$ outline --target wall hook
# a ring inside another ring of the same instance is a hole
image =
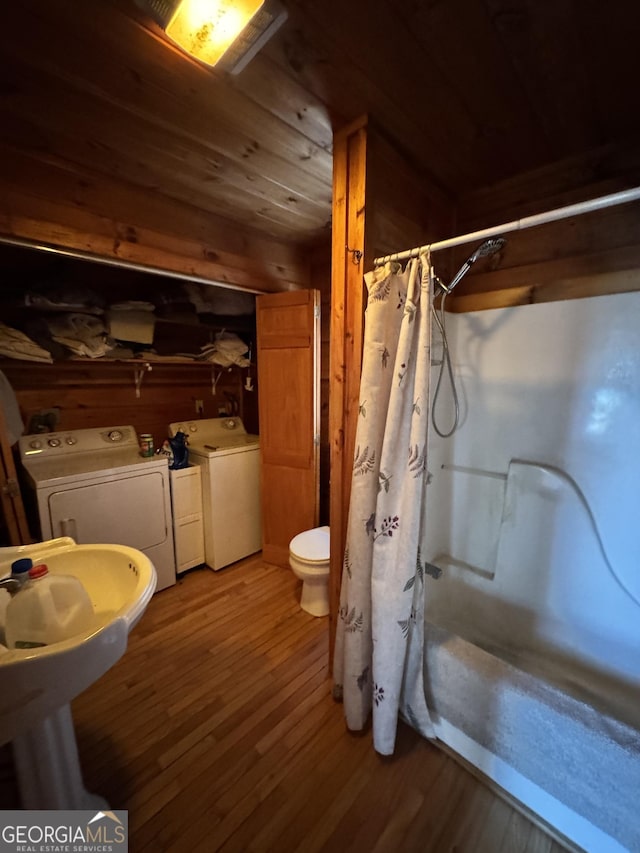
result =
[[[142,368],[134,368],[134,375],[135,395],[138,400],[141,395],[141,391],[140,391],[143,378],[146,372],[151,372],[153,368],[147,361]]]
[[[352,254],[352,262],[357,265],[359,264],[362,258],[363,254],[362,250],[356,249],[352,249],[347,245],[345,246],[347,253]]]

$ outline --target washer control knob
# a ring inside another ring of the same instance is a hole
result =
[[[55,448],[61,446],[61,440],[58,438],[51,438],[53,439],[49,439],[47,443],[50,447]]]
[[[111,430],[107,436],[108,440],[112,442],[117,442],[123,440],[123,433],[119,430]]]
[[[37,440],[33,440],[29,443],[29,447],[35,450],[41,449],[42,447],[42,443],[41,441],[36,439]]]
[[[237,423],[233,418],[229,418],[223,421],[223,426],[228,429],[231,430],[236,428],[237,427]]]
[[[67,436],[65,440],[65,443],[70,446],[72,446],[76,444],[78,439],[74,436]]]
[[[189,425],[189,431],[192,433],[198,432],[197,431],[198,428],[197,425],[192,423],[192,424]]]

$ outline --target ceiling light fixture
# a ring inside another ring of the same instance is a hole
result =
[[[271,37],[286,19],[287,13],[277,0],[136,0],[137,5],[149,13],[155,21],[180,48],[203,63],[236,74],[240,72]]]

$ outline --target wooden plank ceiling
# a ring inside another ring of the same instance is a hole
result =
[[[635,108],[640,65],[637,43],[640,13],[636,0],[552,0],[309,0],[285,0],[289,18],[281,30],[239,76],[230,76],[203,67],[174,48],[130,0],[22,0],[4,11],[0,45],[0,178],[54,169],[73,173],[80,192],[101,177],[152,195],[164,204],[169,198],[278,239],[309,245],[330,239],[333,130],[367,112],[419,171],[429,176],[452,198],[581,152],[633,139],[640,132],[640,111]]]

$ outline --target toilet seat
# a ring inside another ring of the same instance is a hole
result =
[[[315,564],[328,562],[330,558],[330,539],[328,526],[324,526],[305,531],[297,535],[291,540],[289,548],[291,555],[295,557],[298,561],[311,567]]]

